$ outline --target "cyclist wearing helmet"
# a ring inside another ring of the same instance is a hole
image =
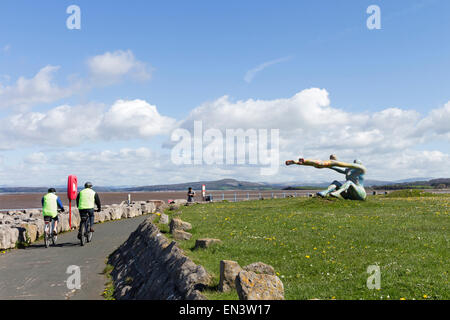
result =
[[[43,196],[41,201],[43,210],[44,221],[48,221],[50,222],[55,221],[54,226],[53,234],[56,235],[57,233],[57,227],[59,219],[58,218],[58,209],[64,212],[64,208],[60,199],[56,194],[55,188],[49,188],[47,194]]]
[[[92,227],[94,224],[94,209],[97,205],[97,212],[101,212],[101,204],[100,199],[98,195],[92,188],[92,182],[86,182],[83,190],[78,193],[76,201],[77,206],[79,210],[80,216],[81,217],[89,216],[90,222],[91,227],[90,232],[94,232]],[[78,234],[78,238],[82,237],[81,236],[81,223]]]

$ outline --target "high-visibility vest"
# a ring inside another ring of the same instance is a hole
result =
[[[79,200],[78,209],[93,209],[95,206],[95,196],[96,192],[90,188],[86,188],[79,192]]]
[[[43,215],[45,216],[49,216],[53,218],[54,218],[58,215],[58,211],[57,201],[58,197],[56,195],[52,193],[48,193],[42,198],[44,198],[43,207]]]

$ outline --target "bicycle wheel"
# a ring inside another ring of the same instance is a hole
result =
[[[80,227],[81,235],[80,239],[81,245],[82,246],[86,245],[85,244],[85,227],[86,221],[82,222],[83,225]]]
[[[87,238],[87,242],[91,242],[92,240],[93,234],[94,233],[90,231],[91,225],[89,222],[87,225],[87,234],[86,232]]]
[[[52,233],[51,237],[52,241],[52,245],[55,246],[56,244],[57,239],[57,235],[54,235],[53,232],[52,230]],[[52,225],[52,229],[53,231],[54,225],[54,221]]]
[[[47,223],[44,230],[44,239],[45,247],[48,248],[50,243],[49,236],[49,232],[48,234],[49,230],[48,230],[49,228]]]
[[[49,238],[49,234],[48,236],[47,231],[44,235],[44,237],[45,247],[48,248],[50,243]]]
[[[90,242],[92,238],[92,233],[90,231],[90,223],[88,219],[86,222],[86,231],[85,229],[86,242]]]

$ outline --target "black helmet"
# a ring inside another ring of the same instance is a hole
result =
[[[49,188],[48,191],[48,193],[56,193],[56,192],[55,188]]]
[[[93,184],[90,182],[86,182],[84,186],[86,188],[92,188]]]

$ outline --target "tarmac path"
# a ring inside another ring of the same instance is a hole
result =
[[[89,300],[104,299],[101,295],[105,287],[106,278],[103,274],[107,257],[128,238],[128,237],[148,215],[96,224],[92,242],[81,247],[80,242],[77,238],[77,231],[68,232],[58,235],[56,247],[45,248],[43,240],[34,243],[25,249],[15,249],[5,254],[0,255],[0,300],[53,300],[76,299]],[[67,268],[72,265],[80,267],[81,290],[69,290],[66,283],[72,273],[66,273]]]

